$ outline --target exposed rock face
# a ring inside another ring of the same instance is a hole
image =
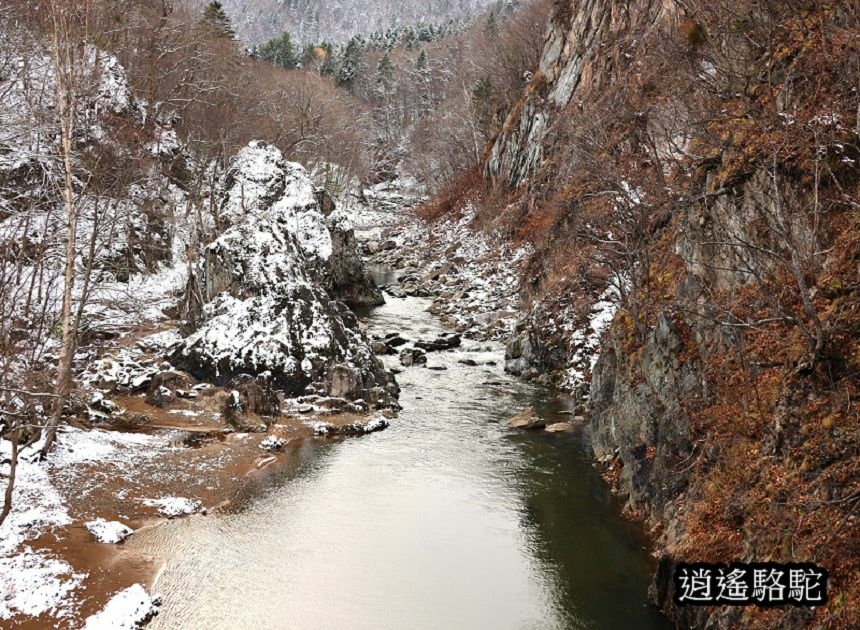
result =
[[[332,253],[327,274],[329,291],[337,299],[351,306],[376,306],[384,303],[383,296],[361,258],[352,227],[342,214],[336,211],[327,216],[327,224],[332,240]]]
[[[332,296],[332,268],[339,268],[342,280],[351,274],[367,277],[359,258],[337,258],[334,245],[336,239],[345,254],[348,238],[334,237],[319,207],[315,191],[302,167],[284,162],[276,148],[253,142],[235,158],[224,180],[221,220],[233,224],[205,249],[199,271],[190,288],[196,299],[189,300],[189,334],[175,355],[175,361],[189,371],[223,383],[240,374],[270,373],[271,382],[290,395],[300,395],[311,383],[321,383],[330,395],[361,399],[378,406],[392,404],[397,392],[393,379],[373,353],[352,312]],[[354,296],[366,295],[362,291],[373,286],[372,281],[354,290]]]
[[[691,451],[689,421],[689,410],[705,396],[695,361],[682,362],[679,357],[685,346],[668,320],[662,317],[649,338],[640,357],[633,362],[623,348],[623,341],[616,336],[605,342],[594,372],[591,391],[593,448],[598,459],[617,456],[623,464],[620,482],[631,509],[646,513],[659,513],[686,485],[685,477],[676,473],[676,465],[689,457]]]
[[[333,297],[351,306],[379,305],[385,302],[361,258],[352,228],[325,193],[314,186],[306,170],[299,164],[286,161],[276,147],[260,142],[253,142],[235,156],[222,180],[218,220],[222,226],[232,225],[249,215],[263,215],[280,216],[289,227],[310,264],[318,272],[318,279]]]
[[[672,573],[677,562],[775,559],[829,563],[833,579],[846,594],[858,591],[856,552],[834,556],[833,544],[808,527],[808,522],[846,522],[854,518],[837,506],[855,499],[856,487],[833,481],[855,475],[856,439],[833,428],[856,395],[856,374],[835,366],[857,365],[856,353],[843,351],[842,342],[857,338],[857,222],[845,212],[844,195],[857,194],[859,129],[855,101],[840,110],[827,91],[856,94],[854,76],[842,69],[857,55],[806,57],[812,22],[792,22],[770,48],[755,49],[720,70],[710,60],[748,35],[716,35],[726,14],[703,17],[707,3],[586,0],[557,2],[538,73],[496,139],[484,173],[509,195],[512,221],[531,235],[537,253],[526,265],[520,297],[527,312],[507,346],[506,369],[530,378],[564,375],[551,381],[588,389],[594,451],[631,512],[654,528],[662,557],[651,591],[652,599],[682,627],[784,627],[858,625],[841,607],[760,611],[750,607],[677,607],[672,600]],[[647,216],[640,234],[624,233],[649,254],[619,264],[611,252],[631,208]],[[702,107],[717,117],[735,96],[741,99],[754,129],[741,131],[747,120],[702,128],[690,114]],[[838,28],[857,30],[856,15],[810,3],[822,25],[816,36]],[[720,91],[736,76],[758,77],[762,68],[778,67],[779,74],[742,95]],[[663,80],[678,59],[660,53],[672,41],[694,65]],[[843,170],[832,174],[831,187],[819,184],[816,168],[822,155]],[[743,9],[762,25],[774,14],[750,1]],[[533,221],[545,212],[552,216],[551,228],[542,233]],[[832,210],[819,214],[821,194],[833,200]],[[600,156],[617,155],[612,167],[600,164]],[[608,203],[601,206],[588,197],[606,194]],[[801,76],[811,84],[799,88],[795,80]],[[606,111],[615,102],[623,114]],[[679,167],[665,169],[664,157]]]
[[[607,0],[561,0],[549,25],[538,69],[521,102],[508,116],[501,134],[497,137],[485,167],[485,173],[489,178],[516,189],[533,175],[545,156],[545,139],[558,112],[574,100],[586,98],[589,91],[599,87],[627,64],[622,50],[617,47],[608,52],[604,47],[605,42],[623,32],[628,33],[642,25],[671,18],[678,9],[672,3],[655,0],[644,0],[637,2],[614,2]]]

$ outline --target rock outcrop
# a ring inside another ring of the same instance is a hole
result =
[[[285,162],[276,148],[255,142],[238,154],[224,178],[220,220],[230,226],[204,250],[199,270],[189,285],[187,336],[173,360],[190,372],[224,384],[240,374],[267,374],[272,383],[290,396],[303,394],[310,387],[337,397],[364,400],[375,406],[392,405],[397,393],[396,383],[373,352],[353,313],[337,298],[349,277],[361,278],[362,284],[351,293],[367,303],[369,290],[377,291],[357,256],[349,251],[349,236],[334,236],[330,224],[320,210],[315,190],[302,166]],[[341,251],[336,253],[335,240]]]
[[[606,0],[560,0],[549,24],[539,65],[527,90],[515,109],[510,112],[485,164],[485,174],[491,179],[514,189],[527,182],[546,158],[548,137],[555,119],[569,103],[587,98],[589,92],[607,83],[629,65],[631,56],[620,46],[607,47],[608,42],[615,40],[632,41],[630,34],[641,28],[676,17],[678,9],[671,3],[654,0],[642,0],[638,2],[610,2]]]
[[[252,142],[234,157],[220,184],[220,197],[219,210],[216,220],[221,228],[229,227],[249,215],[269,214],[282,217],[289,226],[308,262],[318,272],[317,277],[332,297],[352,306],[371,306],[385,303],[382,295],[362,260],[352,228],[344,214],[337,209],[332,199],[322,190],[315,187],[308,173],[300,164],[286,161],[276,147],[260,142]]]

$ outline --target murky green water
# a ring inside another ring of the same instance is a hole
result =
[[[292,455],[291,461],[230,511],[171,522],[133,537],[129,545],[167,561],[156,587],[164,602],[152,628],[435,629],[664,628],[667,622],[646,606],[646,590],[651,566],[641,535],[617,515],[618,507],[593,468],[582,436],[513,433],[502,424],[528,405],[546,414],[556,414],[564,403],[502,374],[501,346],[466,342],[457,352],[430,354],[429,366],[448,367],[444,372],[412,367],[399,375],[404,409],[387,431],[334,443],[305,444]],[[366,319],[373,332],[399,332],[411,340],[443,330],[425,311],[427,300],[392,300]],[[499,365],[471,367],[456,362],[465,357]]]

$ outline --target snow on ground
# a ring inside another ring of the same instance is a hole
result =
[[[100,612],[87,618],[84,630],[133,630],[139,627],[158,612],[158,604],[149,595],[143,586],[138,583],[117,593]]]
[[[139,459],[155,456],[158,447],[166,447],[169,438],[94,430],[89,432],[68,427],[63,429],[55,449],[46,462],[38,461],[39,442],[21,451],[17,466],[12,510],[0,529],[0,619],[7,619],[19,614],[34,616],[49,612],[55,618],[66,618],[73,615],[76,607],[72,595],[81,585],[84,575],[75,572],[69,564],[45,550],[33,550],[29,543],[45,534],[56,533],[73,523],[62,497],[54,484],[54,479],[71,473],[75,465],[92,462],[109,463],[121,468],[131,468]],[[11,455],[11,443],[0,439],[0,460]],[[8,473],[8,465],[2,469]]]
[[[576,327],[570,322],[564,322],[564,330],[570,334],[568,347],[574,348],[568,360],[568,367],[565,369],[560,387],[571,392],[580,383],[584,382],[593,369],[599,357],[600,344],[601,338],[610,325],[618,309],[618,291],[615,285],[610,284],[592,305],[591,312],[584,326]]]
[[[432,311],[468,337],[487,339],[506,339],[512,331],[518,312],[519,268],[531,252],[530,246],[511,248],[499,234],[477,230],[472,225],[477,212],[475,206],[468,206],[460,216],[446,219],[430,225],[401,213],[401,223],[384,234],[398,245],[393,250],[381,252],[375,260],[399,266],[400,287],[389,288],[389,293],[400,298],[404,291],[410,296],[409,285],[436,298]],[[436,280],[427,278],[437,271],[441,274]]]
[[[75,573],[68,563],[43,551],[35,551],[26,545],[19,552],[11,556],[0,556],[0,620],[9,619],[15,615],[22,614],[35,617],[47,612],[58,618],[68,618],[73,614],[73,607],[69,596],[80,587],[83,574]]]
[[[337,213],[342,213],[361,238],[377,238],[383,228],[400,224],[404,221],[414,217],[413,209],[426,200],[426,195],[414,179],[402,177],[392,182],[382,182],[363,189],[360,195],[355,194],[345,195],[340,199]]]
[[[115,521],[108,521],[102,518],[98,518],[85,524],[86,529],[95,537],[98,542],[106,544],[118,544],[124,540],[133,533],[132,529],[122,523]]]
[[[33,550],[27,543],[48,532],[56,531],[72,522],[61,496],[51,482],[48,465],[37,461],[35,448],[22,450],[18,462],[13,499],[13,509],[0,528],[0,619],[8,619],[18,613],[36,616],[51,610],[57,616],[69,615],[70,607],[67,599],[70,593],[80,586],[82,576],[75,573],[69,564],[42,550]],[[0,439],[0,460],[11,456],[11,443]],[[8,465],[2,469],[8,473]]]
[[[66,426],[59,437],[54,452],[48,457],[54,469],[61,469],[74,465],[88,462],[113,465],[120,468],[131,467],[136,460],[154,457],[160,448],[165,448],[170,440],[164,435],[151,435],[100,430],[96,429],[85,431]]]
[[[49,466],[38,461],[36,449],[30,448],[21,451],[16,472],[16,481],[13,498],[13,509],[0,528],[0,556],[7,556],[15,552],[23,543],[36,538],[42,534],[68,525],[72,522],[61,496],[51,482]],[[0,460],[11,457],[11,445],[9,441],[0,439]],[[1,469],[8,474],[8,464]],[[4,574],[0,573],[0,581]]]
[[[168,496],[156,499],[144,499],[143,503],[148,506],[157,508],[161,514],[169,518],[173,518],[181,516],[193,514],[200,511],[202,508],[201,502],[183,497]]]

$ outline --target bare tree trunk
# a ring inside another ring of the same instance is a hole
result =
[[[18,459],[18,441],[19,443],[18,429],[15,428],[10,431],[11,451],[11,455],[9,463],[10,467],[10,471],[5,492],[2,512],[0,512],[0,527],[11,512]]]
[[[74,186],[73,157],[76,120],[78,82],[76,78],[78,74],[70,25],[72,9],[63,2],[55,0],[51,2],[53,22],[53,35],[52,48],[56,81],[55,91],[58,109],[63,167],[63,180],[62,193],[66,216],[65,268],[61,319],[62,333],[60,353],[55,388],[55,406],[46,430],[45,439],[41,454],[44,459],[52,448],[61,416],[71,385],[71,376],[76,337],[72,314],[73,291],[75,278],[77,215]]]

